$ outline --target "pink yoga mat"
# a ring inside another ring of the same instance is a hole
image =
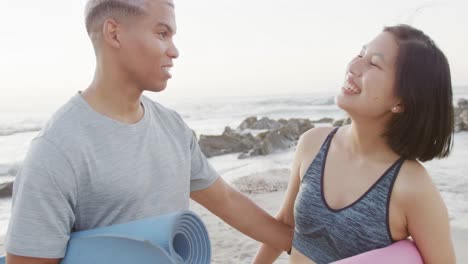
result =
[[[349,258],[334,262],[331,263],[335,264],[396,264],[394,263],[403,264],[424,264],[418,250],[413,242],[409,240],[403,240],[395,243],[387,247],[366,252]]]

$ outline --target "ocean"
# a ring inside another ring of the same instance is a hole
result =
[[[187,123],[197,134],[212,135],[221,134],[227,125],[234,129],[246,118],[251,116],[268,117],[273,119],[286,118],[308,118],[312,120],[316,120],[326,117],[336,119],[346,117],[345,113],[334,105],[334,94],[326,92],[317,93],[281,95],[230,97],[214,97],[199,99],[184,98],[176,100],[163,100],[163,104],[178,111]],[[465,159],[468,155],[468,132],[456,133],[453,153],[446,159],[427,162],[425,165],[442,195],[449,211],[452,226],[461,228],[468,229],[468,172],[468,164]],[[31,111],[27,112],[0,112],[0,183],[12,181],[27,152],[29,144],[50,116],[53,111]],[[210,158],[210,162],[227,181],[259,172],[280,169],[289,169],[293,158],[293,149],[264,156],[239,160],[236,154],[227,155]],[[6,233],[11,209],[11,198],[0,199],[0,237]],[[454,103],[460,98],[468,98],[468,87],[454,89]],[[149,96],[158,101],[155,95]]]

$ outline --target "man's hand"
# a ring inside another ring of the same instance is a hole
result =
[[[35,258],[18,256],[11,254],[7,253],[6,258],[6,264],[59,264],[60,260],[61,259],[53,259]]]

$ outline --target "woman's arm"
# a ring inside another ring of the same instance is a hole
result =
[[[411,190],[407,191],[405,207],[405,214],[407,219],[408,231],[415,242],[426,264],[451,264],[456,262],[454,250],[452,242],[447,209],[438,191],[427,172],[421,165],[416,162],[412,162],[409,166],[412,172],[407,179],[411,177]]]

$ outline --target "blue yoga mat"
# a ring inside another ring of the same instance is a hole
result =
[[[211,255],[211,248],[207,230],[199,217],[190,211],[183,211],[177,213],[106,227],[91,230],[76,232],[71,235],[66,255],[61,264],[127,264],[131,263],[148,264],[171,264],[188,263],[201,264],[210,263]]]

